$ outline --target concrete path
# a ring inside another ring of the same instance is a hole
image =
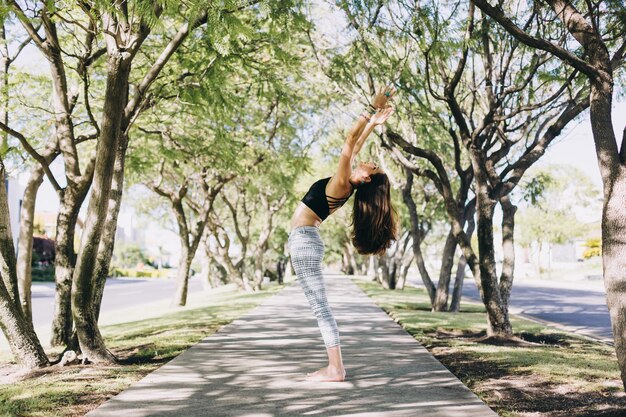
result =
[[[329,299],[340,328],[347,381],[339,383],[305,382],[304,375],[325,365],[325,351],[316,322],[297,282],[289,286],[244,316],[207,338],[87,415],[91,417],[179,416],[183,417],[204,416],[272,417],[277,416],[333,416],[492,417],[497,415],[490,409],[427,351],[371,301],[361,290],[346,277],[327,276]]]

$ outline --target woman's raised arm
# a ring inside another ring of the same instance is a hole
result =
[[[393,85],[389,85],[380,91],[374,98],[370,106],[373,110],[370,114],[370,122],[372,117],[379,118],[380,110],[384,110],[389,107],[388,102],[395,94],[397,91]],[[366,134],[362,131],[353,148],[352,159],[359,153],[364,143],[374,127]],[[391,113],[389,113],[382,122],[375,123],[374,126],[385,122]]]
[[[352,161],[360,151],[364,143],[376,126],[384,124],[391,114],[393,113],[394,109],[390,104],[387,108],[383,109],[379,109],[377,113],[371,116],[371,119],[367,125],[362,132],[353,149],[351,160]]]
[[[360,115],[347,134],[339,159],[337,171],[332,181],[339,186],[345,188],[349,187],[349,179],[352,173],[352,165],[354,158],[358,153],[369,135],[377,125],[384,123],[394,110],[387,103],[390,98],[395,94],[396,90],[393,86],[387,86],[379,91],[374,97],[370,106],[373,111],[364,110]]]
[[[358,140],[362,135],[365,130],[367,130],[367,126],[371,118],[365,110],[353,124],[346,137],[339,159],[337,171],[332,181],[336,183],[341,187],[348,187],[351,172],[352,158],[354,150]]]

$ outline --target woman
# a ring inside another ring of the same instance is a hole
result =
[[[318,228],[327,217],[341,207],[356,190],[353,212],[353,229],[352,242],[360,254],[375,254],[384,252],[396,237],[395,213],[390,202],[390,185],[387,176],[379,167],[372,163],[359,163],[353,171],[352,167],[354,160],[367,138],[377,125],[383,124],[393,112],[393,108],[387,103],[396,91],[393,87],[387,87],[375,96],[369,109],[363,112],[348,133],[339,160],[337,170],[332,177],[321,179],[313,184],[298,206],[292,218],[289,245],[292,263],[300,283],[315,315],[326,346],[329,362],[328,366],[308,375],[306,380],[325,381],[344,381],[345,371],[342,360],[338,329],[327,300],[322,273],[322,263],[324,252],[324,244],[320,237]]]

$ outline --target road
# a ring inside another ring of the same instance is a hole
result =
[[[173,298],[176,286],[176,282],[172,279],[116,279],[108,279],[105,289],[101,309],[101,318],[106,319],[106,317],[116,313],[127,310],[129,306],[138,307]],[[32,289],[33,323],[41,341],[45,344],[49,339],[51,323],[54,305],[54,283],[47,283],[35,282]],[[192,278],[189,282],[189,293],[203,290],[200,279]],[[0,349],[9,349],[6,340],[0,333]]]
[[[513,284],[510,306],[510,311],[514,314],[520,314],[552,324],[563,329],[595,338],[608,342],[612,342],[612,334],[609,314],[606,304],[604,288],[601,282],[565,282],[530,280],[519,280]],[[463,296],[474,301],[481,301],[474,280],[469,277],[464,280]],[[408,279],[414,285],[423,286],[420,279]]]

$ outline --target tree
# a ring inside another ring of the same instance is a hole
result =
[[[457,243],[452,228],[448,231],[442,251],[442,257],[438,283],[436,287],[432,281],[426,265],[422,251],[422,243],[443,208],[441,200],[435,198],[433,191],[427,191],[425,186],[418,194],[423,197],[424,202],[419,213],[413,195],[414,171],[404,166],[406,180],[402,189],[403,200],[409,212],[411,234],[413,239],[412,246],[417,266],[429,296],[433,311],[458,311],[460,300],[465,267],[461,258],[458,263],[455,280],[453,298],[448,307],[449,290],[451,275]],[[471,223],[474,215],[475,201],[466,202],[472,175],[465,170],[459,170],[460,178],[466,178],[465,182],[460,180],[460,191],[457,195],[459,205],[465,205],[462,224]],[[405,159],[396,153],[395,158],[403,165],[407,163]],[[468,228],[467,232],[470,237],[472,234],[472,229]],[[431,201],[436,201],[437,206],[433,207]]]
[[[57,219],[55,274],[57,286],[55,294],[55,310],[53,322],[53,344],[67,344],[71,335],[70,292],[73,269],[75,260],[74,246],[74,235],[77,216],[89,188],[92,179],[95,156],[87,154],[88,162],[81,168],[79,151],[77,145],[87,140],[96,138],[100,132],[91,110],[89,95],[89,83],[88,68],[96,62],[106,51],[101,48],[93,49],[96,45],[96,38],[93,34],[96,30],[95,20],[91,19],[87,30],[76,29],[80,32],[86,32],[83,44],[79,44],[79,52],[69,57],[63,53],[62,44],[63,34],[58,31],[57,19],[65,13],[76,12],[77,8],[70,7],[66,10],[60,8],[50,11],[46,5],[31,11],[25,11],[16,1],[10,1],[9,8],[20,22],[31,41],[49,62],[53,91],[53,101],[55,133],[48,151],[43,155],[39,155],[20,132],[12,132],[40,165],[60,197],[61,206]],[[56,141],[64,161],[66,186],[62,187],[49,170],[50,160]],[[86,112],[79,116],[92,131],[79,127],[81,123],[73,119],[73,114],[77,109],[79,95],[70,90],[71,73],[75,73],[84,90],[82,106]],[[38,172],[33,172],[34,183],[27,190],[35,188]],[[24,258],[21,270],[26,274],[25,267],[29,260]],[[32,17],[28,16],[27,12],[33,13]],[[44,33],[40,35],[40,25]],[[78,68],[74,72],[71,68]]]
[[[150,88],[169,60],[193,30],[211,21],[212,25],[204,30],[205,37],[226,50],[228,46],[221,31],[225,30],[239,39],[243,39],[244,22],[252,26],[254,21],[240,15],[249,5],[242,6],[237,2],[226,2],[218,7],[208,7],[201,2],[186,4],[182,10],[178,4],[161,4],[138,1],[80,3],[76,5],[62,5],[47,3],[33,11],[26,11],[14,0],[8,4],[34,43],[50,62],[55,96],[55,129],[64,161],[68,187],[62,188],[55,183],[63,199],[72,202],[62,206],[57,227],[67,224],[65,235],[57,236],[57,244],[73,232],[75,208],[79,208],[93,177],[93,186],[77,263],[73,272],[71,262],[56,275],[72,276],[72,309],[79,343],[85,357],[97,362],[110,362],[115,359],[106,349],[97,327],[97,306],[110,260],[124,177],[124,164],[130,129],[134,121],[149,104]],[[76,131],[78,124],[71,118],[78,97],[69,93],[67,72],[74,67],[84,89],[82,96],[86,123],[96,131],[86,135],[98,139],[95,156],[83,171],[80,166],[76,146],[80,138]],[[101,56],[106,58],[105,90],[100,94],[102,113],[98,124],[89,104],[89,78],[86,69]],[[290,2],[276,1],[264,8],[254,8],[258,18],[271,22],[272,27],[288,30],[294,13]],[[58,27],[72,27],[70,39],[84,38],[75,49],[62,43]],[[36,27],[40,19],[44,28],[42,36]],[[57,256],[62,259],[62,250],[57,250]],[[149,37],[156,27],[156,36]],[[68,60],[77,65],[68,65]]]
[[[15,251],[11,232],[6,191],[3,184],[0,188],[0,273],[1,277],[0,284],[0,326],[8,341],[14,357],[21,363],[30,368],[47,366],[49,362],[32,327],[28,322],[21,309],[18,292]],[[0,154],[0,179],[4,180],[6,173],[3,159]]]
[[[519,242],[523,247],[529,248],[534,244],[538,245],[538,268],[541,276],[541,253],[543,245],[547,243],[549,250],[553,244],[563,244],[583,235],[587,231],[587,227],[577,219],[576,211],[592,205],[595,201],[597,192],[587,177],[575,167],[552,165],[533,172],[532,179],[523,185],[524,189],[523,197],[526,201],[527,205],[520,213],[519,223],[521,228]],[[550,274],[550,263],[547,270]]]
[[[11,55],[6,34],[7,16],[3,13],[0,17],[0,50],[1,92],[2,98],[0,110],[0,128],[3,132],[0,136],[0,179],[3,183],[0,189],[0,326],[9,343],[10,348],[17,361],[29,368],[41,367],[49,365],[48,359],[33,329],[30,312],[30,297],[20,298],[20,287],[24,288],[24,281],[18,278],[17,262],[14,248],[9,216],[8,198],[4,184],[7,174],[5,164],[5,159],[10,150],[9,136],[16,132],[8,127],[10,102],[9,101],[10,79],[9,69],[14,61],[26,45],[27,41],[20,41]],[[32,252],[32,228],[27,250]],[[21,136],[16,138],[23,142],[25,137]],[[31,153],[36,154],[35,150],[30,148]],[[21,300],[28,301],[24,306]],[[31,207],[26,207],[28,213]]]
[[[400,105],[394,119],[403,119],[419,138],[425,140],[454,163],[449,149],[440,145],[442,136],[448,135],[444,125],[439,126],[439,120],[434,124],[430,122],[431,114],[437,114],[437,103],[433,103],[419,96],[419,91],[423,86],[423,75],[414,73],[415,67],[409,62],[414,56],[410,40],[404,33],[400,23],[392,19],[387,9],[392,10],[394,6],[382,3],[370,4],[347,2],[339,2],[338,5],[345,15],[350,28],[354,33],[348,48],[325,46],[325,53],[318,51],[317,56],[328,77],[346,89],[350,89],[365,102],[373,90],[374,80],[400,79],[408,99]],[[451,233],[443,250],[438,285],[436,289],[428,271],[424,266],[424,258],[421,252],[421,240],[418,214],[408,198],[411,194],[411,190],[404,190],[403,202],[409,210],[411,221],[413,249],[420,274],[436,311],[447,310],[447,305],[453,260],[457,244],[454,237]],[[472,204],[467,202],[469,189],[473,176],[472,170],[468,167],[462,167],[460,157],[456,166],[458,178],[458,191],[455,195],[461,205]],[[402,154],[394,151],[391,143],[382,140],[381,145],[391,151],[390,155],[402,166],[405,162],[414,167]],[[322,40],[315,38],[312,34],[312,44],[323,44]],[[361,84],[367,84],[367,89],[361,89]],[[409,6],[401,4],[400,8]]]
[[[562,42],[532,34],[530,25],[522,26],[507,16],[509,12],[500,6],[493,6],[485,0],[475,0],[477,6],[520,42],[532,48],[546,53],[580,72],[587,80],[590,92],[584,107],[589,107],[592,131],[603,185],[604,199],[602,222],[602,238],[604,278],[608,307],[610,312],[616,352],[625,389],[626,385],[626,264],[626,244],[622,238],[626,233],[626,217],[623,212],[626,199],[626,129],[619,147],[612,121],[612,104],[616,71],[623,67],[626,48],[624,37],[626,30],[625,7],[621,1],[590,2],[573,2],[565,0],[546,0],[546,5],[537,4],[531,11],[517,11],[518,16],[540,13],[537,24],[555,28],[565,35]]]
[[[43,167],[38,164],[33,170],[25,188],[20,211],[20,225],[17,249],[18,254],[16,267],[17,271],[21,306],[27,321],[32,324],[31,293],[31,267],[33,239],[33,226],[34,210],[37,191],[43,179],[44,173]],[[11,79],[9,70],[11,66],[30,41],[29,37],[18,41],[16,45],[11,45],[13,51],[9,51],[10,40],[17,40],[11,30],[7,40],[7,24],[12,24],[8,18],[3,23],[0,30],[0,37],[2,44],[0,50],[0,66],[2,73],[2,108],[0,112],[0,117],[2,124],[2,137],[0,141],[0,153],[5,154],[9,152],[9,115],[11,106],[9,93],[12,88],[12,83],[19,82]],[[53,139],[42,153],[43,161],[48,164],[58,156],[59,152],[58,146]],[[43,87],[38,77],[30,76],[30,80],[39,87]],[[13,115],[13,123],[22,115],[18,113]],[[33,125],[31,119],[28,124]]]
[[[528,167],[538,160],[566,124],[584,110],[587,89],[581,83],[579,73],[566,69],[543,54],[539,54],[507,36],[501,29],[477,15],[473,3],[455,2],[448,8],[439,8],[437,3],[427,2],[416,7],[402,3],[380,8],[353,8],[348,15],[365,16],[358,21],[368,21],[367,16],[377,16],[377,29],[362,34],[369,61],[378,63],[368,67],[394,74],[407,103],[407,116],[398,111],[398,123],[383,136],[389,146],[401,152],[393,152],[407,168],[433,182],[443,199],[453,233],[472,272],[488,312],[489,337],[513,337],[508,314],[508,303],[514,274],[514,217],[516,209],[509,196]],[[505,257],[502,271],[496,270],[493,227],[495,208],[499,205],[503,213],[503,250]],[[475,203],[478,253],[472,248],[463,223],[468,205]],[[449,139],[440,143],[441,132],[445,132]],[[524,65],[519,56],[530,61],[532,65]],[[471,182],[473,198],[468,195]]]
[[[506,42],[507,37],[485,18],[475,23],[474,9],[471,2],[467,10],[461,54],[452,72],[441,70],[448,42],[442,32],[448,25],[445,19],[426,27],[431,30],[422,37],[430,40],[423,49],[428,93],[436,100],[446,104],[452,123],[449,130],[455,149],[464,148],[474,177],[474,190],[477,217],[478,255],[474,252],[460,224],[455,225],[460,214],[451,198],[444,166],[433,153],[416,148],[392,135],[390,139],[410,153],[429,161],[435,169],[457,239],[470,266],[488,313],[489,335],[499,337],[512,337],[512,331],[508,316],[508,303],[513,281],[514,267],[514,216],[517,209],[509,197],[528,167],[537,161],[567,122],[580,114],[585,107],[585,88],[576,86],[577,73],[564,71],[544,56],[534,53],[518,42]],[[493,228],[494,208],[499,204],[503,212],[502,229],[503,266],[499,278],[496,268]],[[525,66],[512,58],[519,55],[530,59],[531,65]],[[420,22],[427,24],[427,11]]]
[[[181,255],[178,271],[178,289],[173,302],[177,305],[185,305],[189,268],[204,234],[208,222],[215,223],[211,218],[214,204],[225,186],[232,181],[258,171],[254,169],[258,164],[269,165],[265,161],[276,145],[293,133],[294,125],[301,122],[297,114],[301,107],[299,91],[294,84],[300,81],[300,76],[268,78],[268,74],[297,73],[300,62],[293,56],[297,40],[291,44],[280,41],[288,32],[259,31],[256,35],[259,39],[247,39],[250,44],[232,45],[230,54],[222,56],[219,50],[204,48],[177,58],[176,65],[184,77],[159,86],[158,99],[170,102],[166,111],[156,111],[139,123],[152,127],[139,129],[145,138],[132,150],[133,168],[137,169],[142,183],[169,202],[174,212],[181,243]],[[207,61],[210,66],[195,74],[192,69],[201,67]],[[220,90],[215,90],[214,85],[220,85]]]
[[[228,279],[244,290],[260,290],[267,266],[268,251],[271,246],[270,241],[276,228],[276,218],[288,200],[293,197],[292,190],[296,165],[283,155],[273,160],[273,168],[266,162],[258,166],[247,176],[232,183],[222,191],[220,208],[216,206],[210,218],[208,230],[213,250],[211,256],[228,274]],[[265,178],[258,175],[264,170]]]

